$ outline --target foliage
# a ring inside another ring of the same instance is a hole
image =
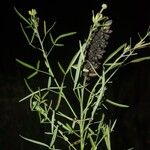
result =
[[[138,58],[134,59],[140,49],[150,46],[150,42],[146,42],[146,40],[150,34],[149,29],[144,37],[140,37],[138,42],[134,45],[125,43],[120,46],[109,55],[103,62],[99,63],[103,56],[107,42],[111,32],[110,27],[112,22],[108,17],[103,15],[103,11],[108,7],[104,3],[101,10],[95,15],[93,12],[92,22],[93,22],[90,28],[89,35],[83,44],[79,40],[79,49],[70,62],[66,69],[58,62],[59,72],[63,77],[61,81],[57,79],[52,68],[48,57],[51,53],[54,47],[62,47],[61,39],[74,35],[75,32],[66,33],[58,36],[55,40],[53,37],[52,33],[55,23],[49,28],[47,28],[46,21],[43,22],[43,27],[39,26],[39,18],[37,17],[37,13],[35,9],[29,10],[29,18],[24,17],[16,8],[15,10],[22,20],[27,24],[27,28],[25,28],[21,23],[21,28],[29,45],[36,50],[40,51],[43,61],[37,60],[36,66],[34,66],[16,58],[16,61],[25,67],[31,70],[33,72],[25,80],[25,84],[29,90],[30,94],[20,100],[21,103],[26,100],[30,100],[30,105],[31,111],[35,111],[39,114],[40,123],[46,124],[50,127],[49,131],[44,133],[51,138],[50,143],[45,143],[28,138],[21,135],[22,138],[26,140],[47,148],[53,150],[61,148],[55,145],[58,139],[66,142],[68,146],[67,149],[80,150],[88,149],[95,150],[104,146],[106,150],[111,150],[111,142],[110,135],[113,131],[117,120],[111,121],[107,121],[104,109],[107,109],[107,103],[120,107],[129,107],[126,105],[117,103],[110,100],[105,97],[105,93],[107,89],[107,85],[110,83],[111,79],[120,67],[130,63],[134,63],[150,59],[150,56],[142,58]],[[29,80],[40,74],[44,74],[48,84],[43,88],[40,86],[33,90],[29,83]],[[52,45],[48,51],[45,45],[45,39],[48,37]],[[28,28],[32,31],[32,35],[30,38],[26,30]],[[43,63],[46,69],[42,70],[41,63]],[[97,55],[91,56],[95,51]],[[38,29],[43,28],[43,33]],[[94,44],[97,46],[94,51]],[[65,102],[65,108],[62,108]],[[69,136],[74,137],[72,140]],[[71,95],[67,93],[71,91]],[[52,94],[54,98],[50,98]],[[103,53],[99,55],[100,51]],[[75,110],[77,106],[79,109]],[[67,78],[70,77],[71,81]],[[34,43],[35,39],[37,43]],[[94,82],[90,81],[94,79]]]

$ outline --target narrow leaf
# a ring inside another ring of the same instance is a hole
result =
[[[99,94],[96,101],[92,111],[92,115],[91,118],[94,118],[95,113],[104,95],[105,89],[105,74],[103,69],[102,78],[102,85],[100,89],[99,90]]]
[[[21,29],[29,45],[31,43],[27,34],[22,24],[20,22]],[[34,36],[33,34],[32,39],[34,39],[33,35]]]
[[[128,108],[130,106],[118,103],[112,101],[107,99],[106,102],[108,102],[108,103],[118,107]]]
[[[65,126],[62,122],[58,121],[57,120],[58,125],[59,125],[64,128],[64,129],[70,133],[70,130],[66,124]]]
[[[17,13],[19,17],[25,21],[26,23],[30,25],[30,23],[18,10],[14,7],[15,12]]]
[[[129,62],[130,63],[136,63],[147,60],[150,60],[150,56],[146,57],[144,57],[135,59]]]
[[[44,21],[44,40],[46,36],[51,30],[52,30],[56,23],[56,22],[53,23],[51,27],[47,30],[46,21]]]
[[[52,115],[51,124],[51,132],[53,133],[54,132],[54,128],[55,116],[55,111],[52,111]]]
[[[80,76],[81,70],[84,60],[84,56],[85,57],[83,50],[84,52],[84,44],[82,47],[80,42],[80,48],[79,52],[80,50],[79,58],[77,63],[77,67],[75,75],[74,85],[74,89],[75,89],[78,82],[78,80]]]
[[[110,137],[110,130],[108,125],[107,124],[104,130],[104,133],[102,133],[106,135],[105,136],[104,138],[106,146],[108,150],[111,150],[111,146]]]
[[[52,140],[51,141],[50,146],[51,148],[54,144],[55,143],[58,131],[58,125],[57,125],[53,133]]]
[[[24,79],[25,83],[26,86],[31,93],[33,93],[33,91],[29,85],[26,79]]]
[[[35,71],[35,72],[28,76],[27,79],[31,79],[32,78],[38,74],[38,71]]]
[[[105,60],[103,64],[105,65],[109,60],[113,58],[116,54],[124,48],[126,47],[126,43],[122,45],[119,47],[119,48],[109,55],[107,59]]]
[[[79,50],[74,56],[71,61],[67,69],[66,73],[68,73],[68,72],[73,66],[79,56],[80,52]]]
[[[52,34],[50,32],[49,36],[50,34],[50,39],[53,45],[55,45],[55,44]]]
[[[30,69],[36,69],[34,67],[18,59],[16,59],[17,62],[21,64],[21,65]]]
[[[110,131],[112,132],[113,131],[116,124],[117,120],[115,120],[111,127]]]
[[[63,74],[65,75],[65,72],[61,64],[58,62],[58,65]]]
[[[120,62],[114,64],[115,63],[106,63],[105,66],[112,66],[113,64],[113,69],[114,68],[118,66],[122,65],[122,62],[118,63]]]
[[[32,139],[27,138],[21,135],[20,136],[20,137],[27,141],[32,142],[30,143],[35,143],[35,144],[43,146],[47,148],[50,148],[48,145],[42,142],[37,141]]]
[[[46,22],[44,19],[44,25],[43,26],[44,32],[44,36],[46,36],[47,31]]]
[[[66,33],[61,35],[56,38],[55,43],[57,43],[57,41],[65,37],[66,37],[76,34],[76,32],[69,32],[71,33]]]
[[[55,42],[55,46],[61,47],[65,45],[63,44],[57,44],[59,43],[56,44]]]
[[[40,67],[40,63],[39,59],[36,66],[37,71],[38,71]]]
[[[97,147],[91,135],[89,135],[90,142],[93,150],[96,150],[97,148]]]
[[[48,79],[47,87],[49,88],[51,85],[51,76],[49,76]]]
[[[44,93],[42,97],[42,99],[46,99],[45,98],[49,93],[51,91],[48,91]]]

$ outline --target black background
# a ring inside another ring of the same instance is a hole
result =
[[[17,0],[8,0],[1,3],[1,44],[0,51],[1,49],[0,58],[0,149],[10,150],[38,149],[38,148],[25,142],[20,139],[19,134],[28,133],[29,136],[34,137],[39,136],[41,132],[38,130],[42,130],[34,116],[30,115],[30,110],[23,104],[18,103],[18,99],[24,96],[26,92],[26,88],[24,87],[23,78],[26,71],[17,64],[15,60],[17,58],[31,62],[37,58],[35,51],[28,46],[22,33],[19,22],[21,21],[14,11],[15,6],[22,14],[27,15],[27,11],[34,7],[37,11],[41,20],[46,20],[50,27],[55,20],[57,22],[54,33],[57,35],[65,32],[76,31],[78,34],[65,40],[64,39],[65,47],[57,50],[53,53],[54,58],[50,60],[54,64],[59,60],[63,61],[65,58],[65,65],[69,59],[78,49],[78,40],[84,41],[88,33],[88,30],[91,23],[91,11],[93,10],[98,11],[102,3],[104,2],[108,4],[108,8],[105,13],[114,21],[112,26],[113,32],[110,42],[110,47],[111,47],[107,53],[111,52],[120,45],[127,41],[128,43],[130,37],[133,37],[133,44],[138,38],[138,32],[144,35],[150,24],[150,14],[149,5],[147,0],[105,1],[92,0],[84,1],[74,1],[44,0],[40,1],[34,0],[27,0],[23,1]],[[119,120],[114,134],[113,149],[119,149],[123,150],[134,146],[136,150],[146,150],[150,149],[150,121],[149,123],[150,113],[149,109],[150,103],[150,68],[149,70],[150,62],[146,61],[139,64],[127,66],[118,72],[114,80],[115,84],[113,84],[112,94],[114,98],[132,106],[127,110],[121,110],[115,109],[112,113],[116,112],[111,116]],[[141,56],[145,56],[150,55],[150,49],[142,50]]]

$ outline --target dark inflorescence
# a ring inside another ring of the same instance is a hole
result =
[[[86,53],[86,58],[84,68],[84,76],[86,76],[88,80],[89,79],[94,76],[96,76],[96,70],[100,67],[101,63],[100,61],[103,57],[104,52],[105,54],[105,49],[108,43],[108,40],[110,36],[110,33],[112,33],[112,30],[110,30],[110,27],[112,23],[112,20],[109,20],[105,22],[104,25],[100,26],[95,30],[93,31],[91,35],[91,39],[89,43],[86,47],[85,49]]]

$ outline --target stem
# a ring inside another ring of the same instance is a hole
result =
[[[86,79],[84,79],[83,83],[83,87],[81,89],[80,104],[80,120],[81,118],[80,127],[80,141],[81,139],[80,146],[80,150],[84,150],[85,142],[85,138],[86,138],[85,134],[86,134],[85,126],[85,122],[87,118],[86,118],[88,110],[87,108],[86,112],[83,107],[84,107],[84,102],[85,104],[84,98],[85,100],[85,93],[84,95],[86,84]]]
[[[80,127],[80,150],[84,150],[84,137],[83,139],[84,135],[84,119],[83,106],[83,99],[81,96],[80,103],[80,123],[79,121]]]

